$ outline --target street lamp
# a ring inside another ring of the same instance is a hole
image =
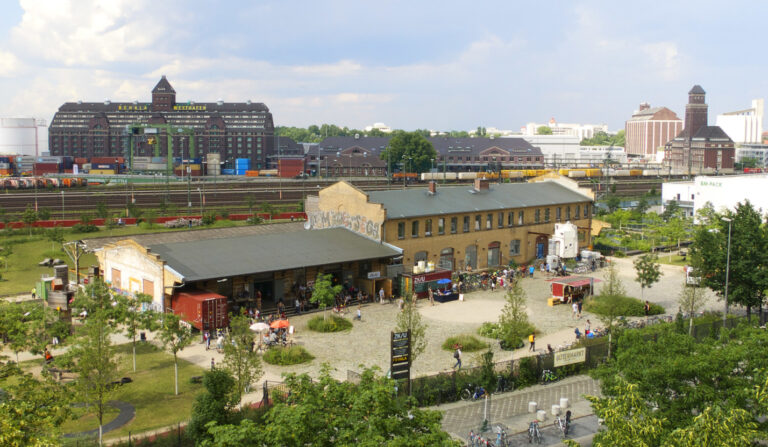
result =
[[[200,187],[198,187],[197,190],[199,194],[199,198],[200,212],[202,218],[203,212],[203,197],[202,192]]]
[[[724,329],[727,321],[728,305],[728,297],[729,275],[730,255],[731,239],[731,235],[732,219],[727,217],[721,217],[722,221],[728,222],[728,230],[727,253],[726,275],[725,286],[725,300],[723,320],[723,327]]]

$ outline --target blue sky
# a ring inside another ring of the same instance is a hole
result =
[[[277,124],[301,126],[324,123],[360,128],[378,121],[402,129],[470,130],[479,125],[515,130],[529,122],[546,122],[553,116],[560,122],[605,123],[613,130],[620,129],[641,101],[670,107],[682,118],[689,88],[698,83],[706,89],[712,125],[717,113],[747,108],[752,98],[765,97],[768,85],[764,22],[768,14],[768,3],[740,1],[617,2],[613,1],[484,2],[434,1],[355,1],[57,0],[1,0],[0,5],[0,116],[34,116],[49,119],[63,102],[79,100],[147,101],[160,75],[166,74],[176,90],[178,101],[260,101],[270,106]]]

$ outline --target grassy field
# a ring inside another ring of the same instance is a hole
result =
[[[690,258],[688,257],[684,258],[684,257],[677,254],[672,254],[671,259],[669,253],[659,253],[659,263],[668,265],[683,266],[690,265]]]
[[[131,344],[120,345],[119,377],[130,377],[134,381],[116,389],[110,399],[124,401],[132,404],[136,409],[135,418],[124,427],[105,434],[106,439],[125,436],[130,432],[134,434],[175,424],[189,419],[195,397],[204,390],[203,384],[190,384],[190,377],[203,375],[203,369],[184,360],[179,360],[179,396],[174,395],[174,374],[173,357],[150,344],[142,344],[137,347],[137,373],[132,373]],[[62,429],[63,433],[86,431],[97,427],[95,417],[92,412],[80,411],[78,419],[67,422]],[[105,419],[105,423],[113,419],[117,415],[116,411],[111,411]]]

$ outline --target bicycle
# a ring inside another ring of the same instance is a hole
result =
[[[529,424],[528,431],[528,440],[530,444],[534,442],[538,444],[542,444],[542,437],[540,432],[538,420],[534,420]]]
[[[557,416],[554,422],[555,428],[561,433],[561,437],[564,438],[568,435],[569,427],[570,429],[570,423],[571,413],[569,410],[566,414],[565,418],[561,418],[560,416]]]
[[[540,381],[541,384],[545,384],[555,382],[560,379],[559,378],[553,371],[547,369],[547,370],[542,371],[542,373]]]
[[[506,431],[502,427],[497,425],[496,428],[496,433],[497,433],[495,445],[497,447],[512,447],[507,435]]]
[[[481,386],[468,383],[466,387],[460,392],[460,396],[461,400],[465,401],[472,400],[477,400],[483,398],[486,394],[485,389]]]
[[[514,391],[514,383],[503,376],[500,373],[497,377],[496,393],[502,393],[508,391]]]

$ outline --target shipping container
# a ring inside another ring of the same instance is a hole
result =
[[[88,172],[91,174],[104,175],[116,175],[117,171],[114,169],[92,169]]]
[[[79,157],[74,159],[74,163],[81,165],[87,163],[88,163],[88,159],[86,158]]]
[[[221,169],[221,174],[224,175],[235,175],[235,170],[233,169]]]
[[[110,169],[117,170],[117,164],[100,163],[96,164],[97,163],[92,163],[92,169]]]
[[[201,331],[211,331],[228,327],[228,309],[226,297],[215,293],[201,290],[196,291],[180,292],[173,295],[171,299],[171,306],[174,314],[178,315],[181,319],[197,329]]]
[[[93,164],[124,164],[126,160],[122,157],[114,156],[110,156],[108,157],[92,157],[90,161],[92,165]]]
[[[245,176],[248,177],[258,177],[259,175],[259,171],[257,170],[249,170],[245,171]]]

